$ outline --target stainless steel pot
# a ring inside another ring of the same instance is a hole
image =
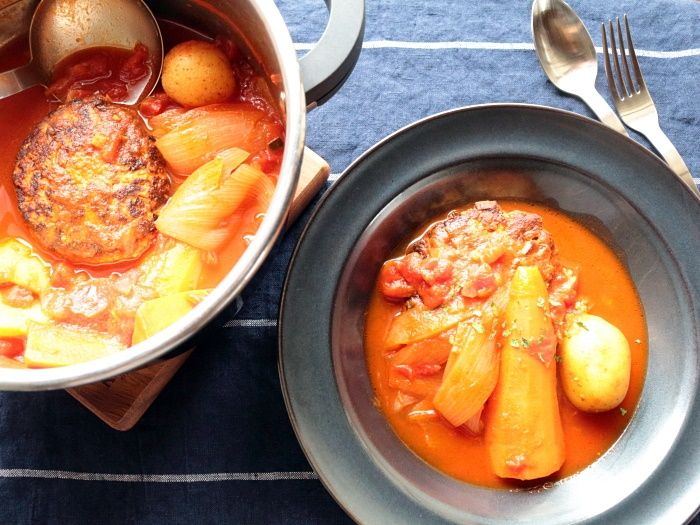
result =
[[[283,226],[297,182],[303,153],[305,130],[305,111],[322,103],[338,90],[353,68],[360,53],[364,27],[364,0],[327,0],[330,12],[327,28],[317,45],[299,61],[286,25],[272,0],[154,0],[147,2],[156,16],[169,19],[210,34],[225,34],[233,38],[266,73],[272,91],[278,98],[286,127],[286,140],[279,180],[269,209],[254,239],[240,259],[208,297],[185,317],[149,339],[121,353],[82,364],[59,368],[29,370],[0,368],[0,390],[39,390],[65,388],[100,381],[143,366],[164,355],[182,348],[186,342],[240,293],[267,256]],[[0,47],[27,32],[32,13],[38,2],[34,0],[0,1]]]

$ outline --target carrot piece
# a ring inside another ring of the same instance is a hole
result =
[[[485,328],[482,324],[463,320],[458,326],[454,338],[454,345],[443,376],[443,381],[433,400],[436,409],[455,427],[461,426],[479,413],[496,386],[499,368],[499,356],[496,346],[496,340],[492,322]]]
[[[548,296],[545,283],[537,267],[518,267],[513,277],[510,289],[510,296],[505,315],[506,325],[503,335],[499,381],[489,404],[486,431],[486,441],[493,471],[500,477],[524,480],[542,478],[559,470],[565,458],[563,434],[558,404],[556,384],[556,365],[554,359],[556,339],[548,309]]]

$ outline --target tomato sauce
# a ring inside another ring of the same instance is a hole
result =
[[[632,366],[629,390],[620,407],[604,413],[592,414],[577,410],[567,399],[559,386],[559,404],[564,432],[566,459],[561,469],[549,478],[525,482],[503,479],[493,474],[483,434],[475,435],[453,427],[442,418],[410,419],[406,410],[397,408],[397,390],[391,386],[391,350],[387,349],[385,339],[392,320],[402,308],[402,303],[387,301],[378,282],[370,298],[365,327],[365,350],[369,373],[376,397],[376,403],[397,435],[409,448],[430,465],[455,478],[478,485],[499,488],[512,488],[533,486],[567,477],[588,466],[604,453],[619,437],[632,417],[641,393],[647,362],[647,336],[643,310],[634,285],[624,265],[604,242],[583,226],[564,214],[544,206],[518,201],[498,201],[504,211],[519,210],[536,213],[543,218],[544,228],[550,232],[558,249],[561,264],[579,270],[578,296],[589,301],[589,313],[600,316],[619,328],[627,338],[632,352]],[[402,255],[407,242],[396,255]]]
[[[99,93],[116,102],[126,100],[131,93],[141,90],[153,74],[148,50],[142,43],[137,43],[133,50],[109,47],[95,47],[78,51],[57,64],[52,81],[45,91],[48,97],[54,96],[63,101]]]
[[[132,89],[137,89],[147,82],[151,73],[151,64],[145,47],[139,44],[132,51],[109,48],[93,48],[74,54],[58,66],[53,83],[47,88],[38,86],[0,101],[0,241],[11,236],[25,241],[54,269],[54,279],[58,273],[70,281],[72,274],[98,278],[119,276],[138,266],[156,248],[147,251],[140,259],[100,265],[87,265],[70,263],[42,247],[33,237],[19,210],[12,178],[17,153],[22,143],[36,125],[60,103],[55,98],[76,97],[98,92],[116,101],[123,100]],[[215,42],[225,52],[231,63],[239,88],[230,102],[242,102],[247,103],[266,113],[280,144],[254,154],[247,162],[265,173],[275,182],[279,171],[283,151],[284,127],[266,83],[259,71],[250,64],[230,40],[218,37]],[[237,221],[234,233],[216,250],[206,254],[203,269],[197,289],[214,288],[227,273],[246,249],[264,216],[265,209],[258,207],[252,202],[244,201],[241,207],[247,211]],[[18,39],[0,50],[0,72],[27,63],[30,57],[26,39]],[[159,24],[164,35],[165,51],[182,41],[193,39],[209,39],[204,35],[178,24],[161,20]],[[153,95],[144,100],[138,108],[147,127],[149,118],[177,105],[169,99],[159,84]],[[22,354],[23,338],[0,338],[0,356],[18,357]],[[184,179],[172,175],[171,195]],[[125,323],[130,330],[131,323]]]

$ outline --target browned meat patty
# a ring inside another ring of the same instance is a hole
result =
[[[158,209],[168,198],[170,182],[164,168],[164,162],[140,117],[134,110],[95,97],[84,100],[75,100],[58,108],[47,116],[29,135],[19,151],[13,177],[20,209],[25,219],[43,246],[72,262],[95,264],[109,263],[137,258],[147,250],[155,237],[154,223]]]

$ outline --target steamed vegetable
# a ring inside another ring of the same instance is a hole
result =
[[[197,248],[207,251],[216,250],[232,233],[232,228],[227,221],[247,198],[256,199],[269,198],[274,190],[274,184],[264,173],[246,164],[240,164],[247,156],[247,152],[234,148],[224,152],[198,169],[188,177],[162,209],[155,225],[163,233]]]
[[[26,365],[23,363],[14,359],[1,355],[0,356],[0,368],[26,368]]]
[[[146,339],[170,325],[192,310],[207,294],[210,290],[194,290],[165,296],[146,301],[139,306],[136,313],[132,341],[133,345]]]
[[[272,121],[265,113],[246,104],[223,104],[193,109],[184,113],[180,110],[170,110],[150,120],[157,138],[156,145],[175,175],[183,176],[188,175],[226,149],[239,148],[252,153],[264,150],[269,143],[283,134],[283,128],[277,123]]]
[[[172,240],[163,247],[154,251],[145,258],[140,267],[141,274],[139,284],[153,288],[160,297],[197,288],[202,271],[203,265],[201,251],[186,244]]]
[[[13,238],[9,238],[0,242],[0,284],[12,283],[26,288],[36,294],[40,294],[49,287],[50,275],[48,265],[37,256],[30,247]]]
[[[166,94],[178,103],[184,106],[199,106],[226,101],[234,94],[236,87],[236,82],[232,68],[227,57],[216,45],[205,41],[190,40],[181,43],[172,48],[164,57],[161,81]]]
[[[24,356],[25,362],[29,367],[46,367],[65,366],[84,362],[110,355],[123,350],[127,348],[116,337],[87,328],[64,324],[46,324],[30,323]]]
[[[565,458],[563,435],[557,397],[555,352],[556,340],[549,315],[547,289],[538,268],[534,266],[521,266],[516,270],[512,280],[505,318],[506,326],[503,336],[499,381],[490,402],[486,428],[486,441],[493,470],[500,477],[527,480],[545,477],[559,470]]]
[[[386,340],[387,348],[393,348],[405,344],[410,344],[434,336],[451,328],[471,314],[467,309],[452,311],[445,307],[425,310],[415,308],[409,309],[404,311],[393,319]]]
[[[407,345],[390,356],[389,361],[394,368],[400,368],[410,371],[410,375],[414,375],[427,367],[435,367],[439,370],[441,365],[446,362],[450,354],[452,347],[448,336],[438,336]]]
[[[462,425],[476,415],[480,414],[484,404],[492,393],[498,379],[499,363],[499,353],[496,348],[495,335],[490,328],[486,329],[482,326],[465,320],[458,325],[454,338],[454,346],[443,377],[442,383],[433,401],[436,409],[455,427]]]
[[[629,386],[631,367],[631,354],[628,342],[620,330],[605,320],[597,316],[588,314],[572,315],[564,337],[561,349],[561,377],[563,389],[570,402],[579,409],[588,412],[599,412],[609,410],[619,405],[625,397]]]
[[[40,304],[36,302],[30,306],[25,308],[11,306],[5,303],[0,296],[0,337],[21,337],[27,334],[29,323],[34,322],[43,323],[48,322],[48,319],[41,309]]]

